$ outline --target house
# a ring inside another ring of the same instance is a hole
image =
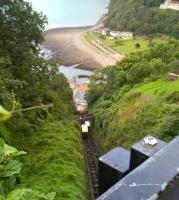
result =
[[[107,36],[107,35],[109,31],[109,29],[107,28],[103,28],[99,30],[99,34],[102,36]]]
[[[73,97],[74,95],[74,100],[76,105],[77,111],[82,112],[84,112],[86,110],[87,106],[88,106],[86,101],[85,98],[86,93],[89,89],[89,83],[90,82],[86,81],[80,85],[75,89],[74,93]]]
[[[123,32],[122,35],[122,39],[126,40],[125,39],[127,40],[132,39],[133,39],[133,33],[131,32]]]
[[[115,37],[113,38],[121,37],[121,32],[119,31],[110,31],[110,36]]]
[[[123,40],[128,40],[133,38],[133,33],[131,32],[127,32],[121,31],[123,32],[119,31],[111,31],[110,34],[111,37],[125,39]]]
[[[165,3],[160,5],[160,9],[166,9],[179,10],[179,0],[167,0],[164,2]]]
[[[80,85],[78,89],[79,92],[82,93],[86,93],[89,89],[89,85],[88,81],[86,81]]]

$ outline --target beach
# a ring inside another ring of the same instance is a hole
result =
[[[44,45],[45,47],[50,49],[54,52],[55,52],[54,56],[57,58],[62,59],[62,61],[63,65],[67,66],[71,66],[77,64],[79,64],[79,68],[91,70],[109,65],[113,65],[115,64],[117,60],[113,57],[104,53],[100,50],[96,48],[92,45],[86,41],[83,35],[85,32],[95,28],[96,27],[77,27],[75,28],[59,28],[48,30],[45,33],[45,40]],[[99,23],[95,26],[100,26]]]

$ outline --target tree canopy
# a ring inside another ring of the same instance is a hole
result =
[[[156,45],[148,51],[140,53],[130,54],[115,66],[111,66],[97,70],[91,78],[90,89],[87,95],[88,102],[92,113],[95,113],[95,120],[94,131],[98,136],[102,149],[106,151],[116,146],[131,147],[131,145],[135,143],[148,134],[151,134],[163,140],[169,141],[178,135],[179,120],[178,116],[179,110],[178,101],[179,103],[179,80],[175,80],[171,81],[167,75],[172,72],[177,73],[179,70],[178,62],[179,58],[179,41],[172,39],[165,43]]]
[[[160,10],[159,7],[161,3],[164,3],[164,0],[132,0],[134,1],[128,0],[111,0],[109,8],[109,15],[105,25],[109,26],[112,29],[121,30],[125,30],[134,32],[136,34],[148,34],[159,33],[171,35],[175,37],[179,38],[179,24],[178,20],[179,16],[179,12],[174,10]]]
[[[31,4],[22,0],[2,0],[0,3],[0,53],[0,94],[1,104],[6,105],[6,107],[11,109],[10,105],[14,97],[25,107],[34,105],[35,104],[43,104],[55,102],[57,106],[62,112],[66,112],[68,109],[68,105],[72,105],[72,95],[66,80],[63,75],[59,73],[57,62],[45,60],[41,54],[41,45],[44,40],[44,30],[47,19],[44,15],[33,10]],[[66,102],[66,98],[70,100],[70,103]],[[13,92],[16,95],[12,95],[12,90]]]
[[[44,15],[33,10],[31,4],[23,0],[1,0],[0,3],[0,123],[0,152],[1,158],[0,189],[0,200],[17,200],[28,199],[41,200],[66,199],[86,199],[85,177],[79,128],[73,119],[73,96],[67,80],[62,73],[59,72],[59,66],[60,62],[57,60],[45,60],[41,51],[41,46],[44,39],[44,29],[48,19]],[[27,151],[28,156],[24,156],[20,161],[13,157],[21,154],[16,149],[23,149]],[[30,110],[27,112],[17,112],[17,110],[21,110],[28,107],[39,107],[43,107],[43,109]],[[42,106],[47,104],[54,105],[48,109]],[[21,172],[22,160],[25,167]],[[17,148],[9,147],[6,143],[7,143]],[[53,192],[57,192],[56,196]]]

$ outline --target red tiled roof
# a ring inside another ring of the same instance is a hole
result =
[[[83,83],[79,86],[78,91],[78,92],[82,93],[80,92],[84,92],[88,91],[89,87],[88,88],[88,83],[85,82]]]

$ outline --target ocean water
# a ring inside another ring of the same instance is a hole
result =
[[[93,72],[91,71],[80,69],[77,68],[78,64],[70,67],[68,67],[61,65],[59,67],[59,71],[63,73],[68,80],[72,80],[75,76],[76,78],[76,80],[78,84],[81,84],[86,81],[89,81],[89,78],[85,77],[83,78],[79,78],[79,76],[91,76]],[[43,54],[44,58],[48,60],[48,59],[53,58],[53,56],[54,52],[53,52],[49,49],[42,47],[41,52]]]
[[[40,12],[42,12],[47,16],[48,20],[48,24],[46,27],[46,29],[61,27],[70,27],[85,26],[89,26],[94,25],[106,12],[107,14],[107,8],[109,4],[110,0],[25,0],[31,2],[34,9]],[[88,76],[92,74],[92,72],[85,70],[78,69],[73,66],[71,67],[59,66],[59,71],[62,72],[70,81],[75,75],[77,78],[77,82],[80,84],[85,81],[89,79],[87,78],[78,78],[79,75],[86,75]],[[51,49],[46,49],[42,47],[42,52],[44,52],[44,57],[47,59],[52,58],[55,53],[50,50]]]
[[[60,66],[59,69],[59,71],[63,73],[66,77],[68,80],[72,80],[73,77],[76,77],[76,80],[78,84],[82,84],[83,82],[88,81],[89,78],[79,78],[78,76],[82,75],[91,76],[92,74],[92,72],[91,71],[79,69],[74,66],[70,67]]]
[[[30,2],[31,2],[34,9],[38,11],[42,11],[48,18],[49,23],[46,27],[46,29],[54,28],[59,27],[67,27],[88,26],[93,25],[107,12],[107,8],[110,0],[26,0]]]

